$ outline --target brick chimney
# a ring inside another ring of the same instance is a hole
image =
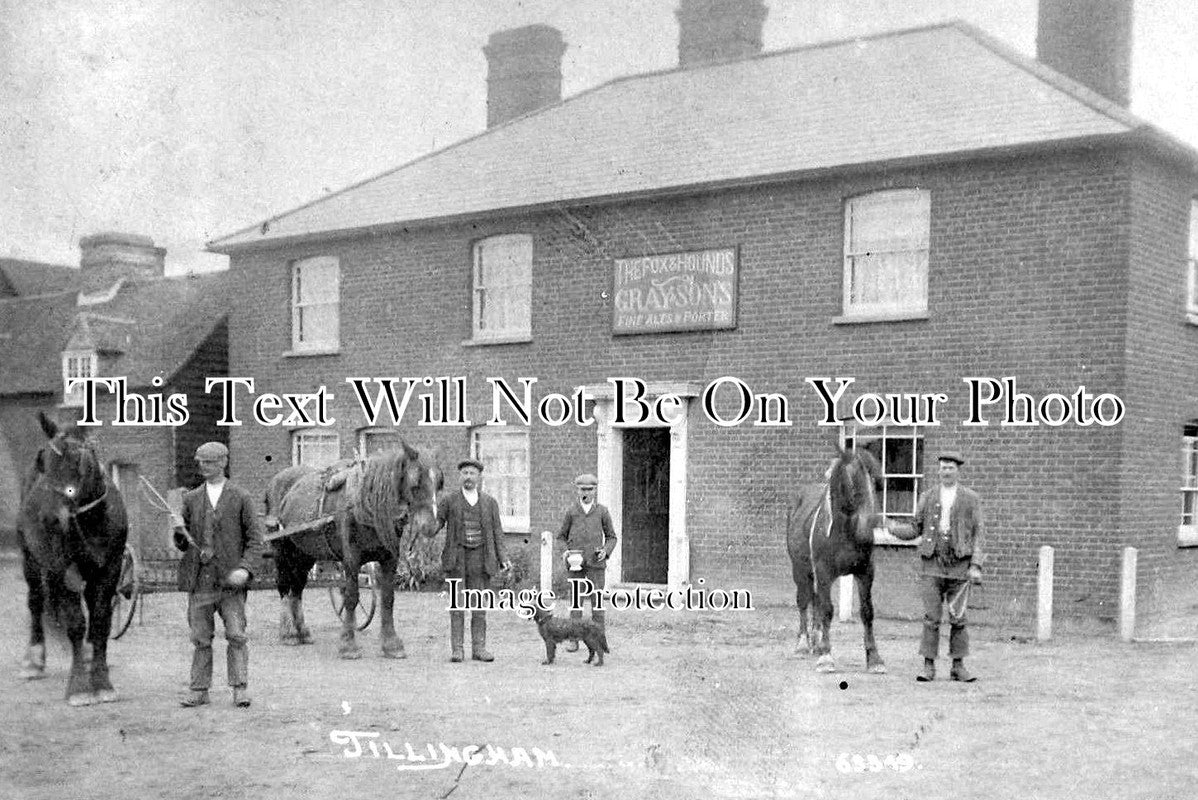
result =
[[[682,0],[676,14],[679,24],[679,66],[684,68],[704,64],[742,59],[759,54],[763,46],[762,30],[768,10],[761,0]]]
[[[1039,0],[1037,43],[1038,60],[1123,106],[1129,104],[1133,18],[1133,0]]]
[[[163,278],[165,249],[154,246],[153,240],[147,237],[123,233],[105,232],[80,239],[81,292],[86,293],[100,292],[111,288],[121,277]]]
[[[547,25],[534,24],[492,34],[483,50],[488,60],[488,72],[487,127],[490,128],[540,108],[561,101],[561,62],[566,46],[559,30]]]

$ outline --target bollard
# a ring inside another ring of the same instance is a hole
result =
[[[853,591],[854,583],[853,576],[849,575],[845,575],[838,578],[839,590],[839,605],[838,620],[842,622],[847,622],[851,620],[852,616]]]
[[[1052,635],[1053,595],[1054,565],[1054,549],[1050,546],[1042,546],[1039,551],[1038,603],[1037,626],[1037,632],[1036,637],[1038,641],[1048,641]]]
[[[552,581],[553,565],[552,561],[553,545],[553,534],[547,530],[542,532],[541,537],[540,568],[540,588],[541,592],[548,592],[552,590]]]
[[[1123,548],[1120,595],[1120,636],[1123,641],[1129,642],[1133,639],[1135,626],[1136,584],[1137,560],[1138,550],[1132,546]]]

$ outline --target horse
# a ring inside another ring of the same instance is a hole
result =
[[[796,586],[796,602],[800,613],[799,646],[806,635],[810,653],[818,655],[816,671],[833,673],[837,667],[831,654],[830,629],[832,615],[831,584],[838,576],[853,575],[859,592],[867,672],[884,674],[886,667],[878,651],[873,632],[874,611],[871,594],[874,572],[872,553],[874,528],[881,518],[876,511],[880,469],[874,454],[864,450],[853,452],[841,450],[828,473],[826,483],[805,487],[788,505],[786,517],[787,550],[792,564],[792,576]],[[807,609],[813,600],[815,605],[811,633],[807,626]]]
[[[362,464],[351,465],[329,475],[311,466],[295,466],[282,470],[269,480],[265,501],[267,518],[275,518],[285,534],[272,541],[277,567],[277,586],[281,600],[280,635],[284,644],[307,644],[313,640],[304,618],[302,595],[311,569],[317,560],[340,560],[344,573],[342,627],[338,654],[345,659],[361,658],[361,650],[355,641],[356,613],[359,597],[358,571],[365,562],[378,561],[376,576],[381,599],[382,649],[384,657],[405,658],[403,643],[394,629],[393,608],[397,566],[406,521],[410,544],[418,536],[432,536],[438,528],[436,498],[444,480],[441,468],[431,459],[403,442],[396,448],[372,455]],[[286,531],[313,521],[332,514],[334,525],[291,536]]]
[[[19,674],[26,679],[42,678],[45,673],[45,636],[42,613],[50,609],[70,640],[72,661],[65,697],[71,707],[116,701],[117,694],[110,681],[107,654],[113,608],[128,532],[127,513],[120,494],[105,472],[92,444],[85,437],[86,430],[73,425],[63,428],[39,412],[39,422],[48,440],[39,450],[23,482],[17,522],[31,621],[29,645]],[[85,634],[91,646],[90,669],[84,647]]]

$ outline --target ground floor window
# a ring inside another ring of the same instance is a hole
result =
[[[340,458],[339,436],[335,433],[321,432],[309,430],[297,430],[292,433],[292,465],[308,465],[320,469],[333,463]]]
[[[484,465],[483,482],[484,490],[497,499],[505,532],[528,532],[530,525],[529,439],[527,430],[497,430],[486,428],[476,428],[471,433],[471,454]]]
[[[364,429],[359,431],[358,452],[366,458],[381,452],[399,449],[402,445],[402,440],[398,432],[392,429]]]
[[[922,431],[918,426],[893,426],[882,425],[873,427],[857,426],[845,426],[842,445],[849,450],[867,450],[876,458],[882,469],[882,490],[879,508],[891,521],[908,524],[913,524],[923,478],[924,462],[924,439]],[[880,531],[875,538],[878,544],[904,544],[904,542]]]
[[[1194,420],[1183,427],[1182,448],[1182,470],[1181,493],[1182,505],[1181,522],[1178,533],[1178,542],[1182,545],[1198,545],[1198,420]]]

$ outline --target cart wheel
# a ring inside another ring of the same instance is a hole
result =
[[[118,639],[127,631],[134,617],[141,596],[140,571],[140,560],[132,544],[127,543],[122,560],[120,574],[112,603],[112,623],[110,638],[114,640]]]
[[[356,617],[357,621],[356,629],[360,631],[366,629],[371,622],[375,613],[377,604],[377,590],[375,576],[376,563],[372,562],[363,566],[359,574],[359,600]],[[339,577],[338,585],[330,586],[328,591],[333,610],[339,618],[343,618],[344,608],[343,590],[341,585],[342,581]],[[343,568],[338,573],[343,576]]]

